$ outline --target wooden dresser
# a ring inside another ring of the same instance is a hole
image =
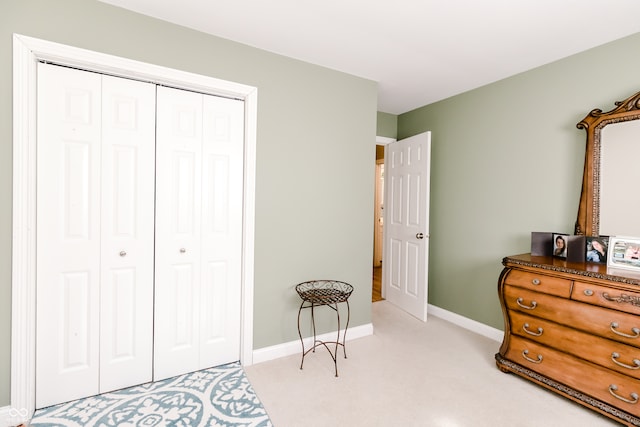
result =
[[[627,276],[622,273],[611,274],[603,264],[571,263],[561,259],[526,254],[503,258],[504,268],[498,281],[498,290],[505,321],[505,336],[499,352],[495,355],[498,368],[505,372],[512,372],[518,375],[627,425],[640,426],[640,278]]]

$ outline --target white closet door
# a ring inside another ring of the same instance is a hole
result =
[[[240,351],[242,218],[244,118],[244,102],[237,100],[205,95],[203,106],[203,169],[202,262],[201,327],[200,369],[240,360]]]
[[[101,75],[48,65],[38,64],[37,219],[37,268],[36,406],[41,407],[98,393],[99,358],[100,238],[100,195]]]
[[[157,124],[156,147],[157,176],[156,213],[156,255],[154,381],[198,369],[200,330],[200,312],[199,308],[201,271],[201,192],[202,132],[202,95],[195,93],[158,86],[157,95]]]
[[[126,79],[103,76],[102,105],[102,152],[101,265],[100,393],[152,381],[154,238],[155,98],[155,85]]]
[[[50,65],[40,64],[38,71],[38,121],[37,256],[37,305],[36,406],[42,407],[148,381],[152,379],[153,299],[153,251],[155,120],[155,86],[149,84]]]
[[[155,380],[238,360],[240,353],[241,262],[244,123],[244,102],[161,87],[158,93],[156,232],[156,289],[154,375]]]

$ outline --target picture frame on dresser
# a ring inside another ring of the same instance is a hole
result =
[[[553,233],[553,256],[559,258],[567,258],[568,239],[569,235],[567,234]]]
[[[609,236],[587,236],[585,239],[585,261],[592,263],[599,263],[606,264],[608,258],[609,240]]]
[[[553,251],[553,233],[549,232],[531,232],[531,256],[551,256]]]
[[[586,258],[585,245],[586,247],[586,240],[585,236],[571,235],[566,237],[567,241],[567,249],[566,260],[569,262],[573,262],[584,263]]]
[[[531,232],[531,256],[553,256],[557,258],[564,259],[570,262],[585,262],[586,253],[585,252],[585,236],[570,235],[565,233],[549,232]],[[558,255],[554,252],[558,249],[559,240],[564,245]]]
[[[634,271],[640,274],[640,238],[619,236],[613,236],[610,238],[607,264],[608,268]]]

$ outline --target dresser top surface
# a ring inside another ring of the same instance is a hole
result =
[[[640,286],[640,272],[625,270],[607,268],[607,264],[582,262],[570,262],[562,258],[547,256],[533,256],[529,253],[504,257],[502,264],[508,267],[519,266],[547,270],[551,272],[564,273],[625,284]]]

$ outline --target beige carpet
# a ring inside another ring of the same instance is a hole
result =
[[[347,342],[347,359],[338,358],[339,378],[334,377],[332,360],[323,348],[305,358],[304,370],[299,369],[300,355],[291,356],[246,367],[246,373],[275,427],[354,427],[358,426],[497,427],[551,427],[618,426],[613,421],[511,374],[504,374],[495,367],[494,357],[500,343],[473,333],[433,316],[424,324],[385,301],[373,303],[374,335]]]

